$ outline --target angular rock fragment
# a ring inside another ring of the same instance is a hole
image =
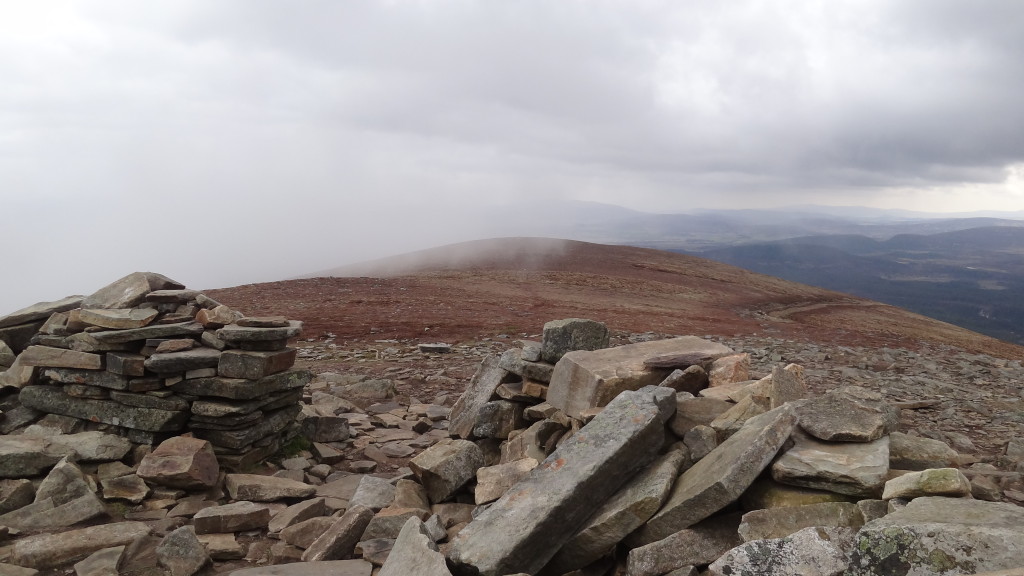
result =
[[[22,389],[19,397],[23,405],[48,413],[70,416],[83,420],[100,422],[150,432],[174,432],[182,429],[188,418],[188,413],[183,411],[170,411],[126,406],[114,401],[76,398],[49,386],[29,386]]]
[[[510,433],[514,430],[524,427],[526,423],[523,416],[524,407],[523,403],[502,400],[488,402],[481,406],[477,414],[477,418],[471,435],[476,438],[486,438],[507,439]]]
[[[374,515],[359,540],[388,539],[397,539],[402,528],[410,518],[416,518],[422,521],[429,517],[429,512],[416,508],[403,509],[399,508],[386,508]]]
[[[278,533],[291,526],[312,518],[324,516],[327,514],[324,498],[319,497],[306,500],[293,505],[274,515],[268,525],[268,532],[271,534]]]
[[[848,528],[834,528],[808,527],[784,538],[750,541],[729,551],[709,566],[709,574],[713,576],[727,576],[741,574],[745,576],[777,576],[781,574],[798,574],[802,576],[841,576],[849,565],[848,556],[855,540],[855,531]]]
[[[414,574],[418,576],[451,576],[445,561],[444,555],[437,551],[433,541],[429,537],[422,521],[417,518],[410,518],[402,528],[388,557],[381,569],[379,576],[406,576]]]
[[[72,368],[90,370],[99,370],[103,368],[103,356],[86,352],[81,352],[45,346],[34,345],[29,347],[19,356],[22,366],[44,366],[54,368]]]
[[[221,355],[217,368],[219,376],[230,378],[243,378],[257,380],[290,369],[295,362],[297,350],[293,348],[287,348],[283,350],[268,352],[233,350],[226,351]]]
[[[81,309],[78,318],[80,322],[108,329],[130,329],[141,328],[150,324],[159,314],[158,310],[150,308],[96,309]]]
[[[741,515],[734,513],[709,518],[690,527],[674,533],[664,538],[630,550],[627,560],[628,576],[657,576],[690,566],[708,564],[719,558],[725,552],[742,543],[737,531]]]
[[[183,526],[169,533],[156,548],[156,553],[159,564],[169,572],[169,576],[192,576],[197,573],[205,566],[210,563],[211,559],[202,543],[198,539],[194,530],[191,526]]]
[[[498,366],[498,357],[491,356],[485,358],[481,363],[466,389],[452,408],[449,418],[449,433],[454,437],[465,439],[471,439],[480,409],[490,400],[498,386],[504,382],[509,377],[509,373]]]
[[[808,527],[841,527],[857,530],[866,522],[860,509],[854,502],[826,502],[798,506],[784,507],[752,511],[744,514],[738,531],[744,542],[782,538]]]
[[[49,470],[63,458],[75,453],[73,449],[46,437],[30,436],[6,436],[0,436],[0,478],[19,478],[37,476]]]
[[[213,487],[217,482],[220,468],[212,447],[209,442],[200,439],[178,436],[166,440],[145,456],[139,466],[137,473],[141,478],[162,486],[187,489],[201,489]]]
[[[869,442],[876,440],[895,431],[899,421],[899,410],[888,403],[880,393],[857,386],[844,386],[807,401],[797,410],[801,428],[813,437],[826,441]]]
[[[579,418],[582,412],[590,408],[605,406],[620,393],[626,390],[636,390],[649,385],[658,385],[669,374],[667,369],[650,368],[644,365],[647,359],[668,354],[698,353],[721,356],[733,352],[728,347],[691,336],[640,343],[592,351],[577,351],[567,353],[556,365],[548,392],[547,402],[574,418]]]
[[[750,357],[748,353],[740,353],[719,357],[712,363],[708,371],[709,387],[716,387],[732,383],[745,381],[749,380]]]
[[[789,406],[783,406],[746,421],[743,427],[682,475],[676,483],[668,500],[659,512],[630,539],[636,544],[644,544],[659,540],[703,520],[737,499],[770,463],[796,426],[796,418]]]
[[[79,307],[83,299],[83,296],[69,296],[61,300],[49,302],[40,302],[0,317],[0,328],[10,327],[46,319],[55,313],[68,311]]]
[[[316,491],[316,487],[305,483],[278,477],[249,474],[227,474],[224,486],[233,500],[248,500],[254,502],[270,502],[287,498],[304,498],[312,496]]]
[[[442,441],[432,446],[411,460],[409,464],[426,490],[431,502],[436,503],[445,501],[470,480],[475,477],[476,470],[484,465],[483,453],[477,445],[465,440],[452,439]]]
[[[457,535],[448,558],[457,571],[492,576],[521,572],[537,573],[597,508],[603,501],[615,493],[625,481],[654,457],[664,440],[663,427],[675,408],[674,391],[663,387],[649,387],[638,391],[625,392],[612,401],[597,417],[557,448],[545,462],[484,511]]]
[[[303,562],[313,562],[342,559],[352,554],[355,546],[373,516],[373,510],[360,506],[353,506],[348,508],[344,514],[334,522],[331,527],[312,543],[302,555]]]
[[[248,501],[239,501],[233,503],[205,508],[197,512],[193,517],[194,527],[197,534],[236,532],[266,527],[270,519],[270,510],[265,504],[258,504]]]
[[[772,465],[771,472],[774,479],[781,483],[831,491],[843,494],[866,497],[877,497],[880,493],[888,472],[889,456],[889,436],[867,443],[837,442],[824,442],[797,432],[793,437],[796,443]]]
[[[349,503],[351,505],[358,505],[367,507],[376,512],[392,504],[395,498],[396,491],[396,487],[387,480],[373,476],[366,475],[362,477],[356,490]]]
[[[609,333],[607,327],[602,323],[590,320],[572,318],[547,322],[544,326],[541,347],[541,360],[551,364],[557,363],[567,352],[581,350],[590,351],[608,348],[609,342]]]
[[[917,471],[930,469],[957,467],[959,458],[958,453],[942,441],[928,438],[913,436],[898,432],[893,432],[889,435],[890,441],[890,468],[900,470],[912,470]]]
[[[981,572],[1024,567],[1024,551],[1019,544],[1024,541],[1024,508],[1008,504],[957,498],[935,497],[921,497],[881,518],[865,524],[858,534],[847,576],[900,576],[914,574],[975,574]]]
[[[882,499],[905,498],[910,499],[925,496],[967,497],[971,495],[971,484],[965,475],[955,468],[943,468],[913,472],[891,479],[885,483]]]
[[[40,569],[52,568],[77,561],[101,549],[130,544],[137,539],[147,535],[150,531],[149,525],[139,522],[118,522],[74,530],[57,534],[44,534],[23,539],[16,542],[12,554],[12,562],[21,566]]]
[[[83,299],[80,306],[84,309],[100,308],[107,309],[114,309],[131,308],[144,302],[146,295],[155,290],[176,289],[184,289],[185,286],[157,273],[147,272],[135,272],[115,281]]]
[[[477,483],[474,494],[476,505],[484,504],[498,499],[510,488],[528,475],[532,470],[538,466],[539,462],[532,458],[525,458],[512,462],[479,468],[476,473]]]
[[[204,347],[175,352],[156,353],[147,358],[144,364],[147,370],[160,374],[184,372],[204,368],[216,368],[223,353],[218,350]]]

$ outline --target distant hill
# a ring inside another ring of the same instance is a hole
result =
[[[773,242],[723,247],[698,252],[701,256],[754,271],[884,302],[1012,342],[1024,343],[1024,227],[989,226],[932,234],[900,234],[886,240],[878,240],[859,235],[830,235],[799,237]]]
[[[308,338],[331,334],[340,341],[409,338],[436,338],[451,341],[471,340],[485,334],[537,334],[545,322],[558,318],[581,317],[601,320],[614,330],[670,334],[723,335],[761,334],[802,341],[850,345],[915,347],[924,342],[954,345],[965,349],[1011,358],[1024,356],[1023,348],[888,305],[748,271],[698,257],[650,249],[538,238],[506,238],[446,246],[332,271],[349,276],[324,276],[206,291],[210,296],[253,315],[280,314],[305,320]]]

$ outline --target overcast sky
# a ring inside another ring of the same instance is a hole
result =
[[[198,289],[288,277],[361,259],[476,236],[501,227],[473,216],[480,206],[513,203],[547,206],[560,200],[591,200],[657,212],[681,212],[696,208],[769,207],[811,203],[939,211],[1024,210],[1024,11],[1019,1],[882,0],[690,1],[457,0],[381,1],[139,0],[79,2],[0,2],[0,314],[33,302],[91,290],[134,270],[156,270]]]

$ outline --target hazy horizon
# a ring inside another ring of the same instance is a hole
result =
[[[40,301],[93,290],[134,270],[153,270],[200,289],[287,278],[315,270],[469,239],[511,235],[550,224],[570,202],[596,202],[659,214],[709,209],[759,209],[822,205],[946,213],[1005,212],[1024,218],[1024,41],[1018,2],[1003,0],[974,5],[948,0],[709,3],[667,0],[491,3],[454,0],[275,3],[265,0],[151,0],[41,0],[0,5],[0,244],[4,251],[0,314]]]

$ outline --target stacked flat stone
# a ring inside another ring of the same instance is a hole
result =
[[[0,382],[6,389],[20,388],[19,399],[23,408],[37,415],[53,414],[85,421],[90,428],[101,428],[125,436],[135,443],[151,444],[188,431],[211,442],[224,467],[233,468],[260,460],[278,449],[282,438],[294,430],[303,386],[312,378],[310,372],[291,370],[297,354],[286,343],[301,332],[301,322],[279,318],[248,318],[202,294],[159,274],[137,271],[86,297],[71,297],[56,303],[39,304],[0,319],[0,325],[39,327]]]

